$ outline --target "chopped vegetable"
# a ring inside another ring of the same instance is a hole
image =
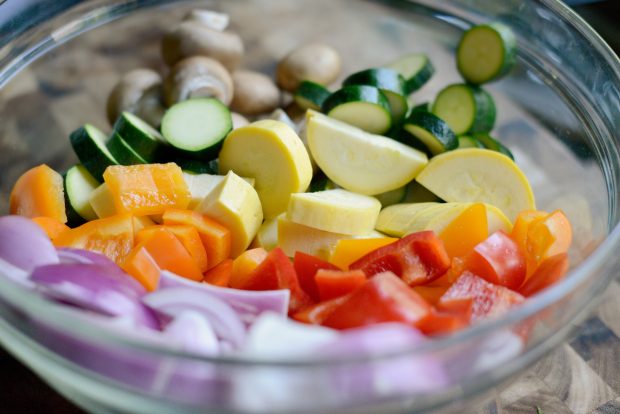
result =
[[[132,216],[123,214],[91,221],[61,234],[54,240],[54,244],[59,247],[70,247],[95,251],[105,255],[116,263],[122,263],[134,246],[134,237]]]
[[[431,310],[431,306],[421,297],[407,286],[404,282],[395,275],[389,271],[372,276],[364,285],[345,297],[342,303],[327,316],[322,325],[337,329],[347,329],[365,326],[383,322],[400,322],[414,326],[427,316]]]
[[[255,187],[260,199],[265,218],[272,218],[287,210],[290,194],[305,191],[309,185],[312,177],[312,169],[309,157],[303,143],[292,129],[284,123],[270,120],[263,120],[235,130],[226,139],[220,155],[220,172],[225,173],[232,170],[239,175],[256,178]]]
[[[7,263],[27,272],[30,272],[40,266],[51,264],[57,264],[59,261],[58,256],[54,247],[45,233],[39,226],[32,221],[26,218],[18,216],[5,216],[0,218],[0,259]]]
[[[150,226],[143,229],[136,233],[136,243],[140,243],[152,236],[154,232],[163,231],[169,232],[176,236],[183,245],[194,261],[201,273],[205,272],[209,268],[208,261],[208,257],[197,229],[189,225],[164,225],[162,226]]]
[[[419,89],[427,83],[435,72],[435,69],[427,55],[423,53],[413,53],[402,57],[386,66],[387,67],[397,71],[405,78],[405,86],[407,95],[412,93]]]
[[[498,140],[492,137],[486,133],[478,133],[474,135],[474,139],[481,144],[481,147],[498,152],[505,155],[514,160],[514,156],[510,150]]]
[[[213,98],[197,98],[178,103],[171,107],[163,117],[161,129],[163,135],[167,142],[186,156],[201,159],[211,159],[216,157],[225,138],[232,129],[232,120],[229,109],[218,100]]]
[[[37,224],[40,228],[44,230],[48,237],[53,241],[61,234],[66,231],[70,229],[68,226],[55,219],[48,217],[43,216],[33,218],[32,221]]]
[[[502,210],[510,220],[514,220],[521,211],[535,209],[534,195],[527,179],[523,173],[511,159],[501,154],[485,149],[472,148],[448,152],[434,157],[416,178],[418,182],[444,200],[456,202],[485,202],[496,206]]]
[[[343,296],[352,292],[366,283],[366,276],[362,270],[353,270],[347,271],[335,270],[319,269],[315,276],[315,280],[319,293],[319,298],[323,301]]]
[[[108,187],[104,182],[91,193],[89,201],[92,208],[98,218],[103,218],[110,217],[117,214],[113,196]]]
[[[9,201],[10,207],[10,214],[15,214],[31,218],[43,216],[55,219],[63,223],[67,222],[64,197],[63,182],[62,176],[46,165],[42,164],[29,170],[20,176],[16,182],[11,192]]]
[[[404,142],[414,147],[421,145],[433,155],[456,149],[458,145],[458,140],[455,133],[445,121],[432,113],[420,111],[413,111],[404,123],[403,128],[411,135],[404,135],[411,139],[403,139]]]
[[[411,234],[394,243],[384,246],[369,253],[353,263],[348,268],[352,270],[361,269],[369,277],[387,271],[394,273],[410,286],[414,286],[430,282],[444,274],[450,266],[450,261],[442,242],[433,232],[426,231]]]
[[[386,96],[377,88],[373,86],[359,85],[346,86],[330,95],[324,102],[321,110],[330,117],[338,120],[372,134],[383,134],[387,132],[392,125],[392,117],[390,104]]]
[[[291,221],[285,218],[280,218],[278,221],[278,245],[289,257],[293,257],[297,252],[301,252],[319,257],[324,260],[328,260],[338,240],[351,238],[351,235],[329,232],[302,225]]]
[[[107,141],[107,147],[112,155],[118,162],[121,165],[127,166],[139,164],[145,164],[148,162],[136,152],[118,133],[113,133],[111,138]]]
[[[227,259],[225,260],[209,270],[204,274],[203,282],[213,285],[223,287],[228,287],[231,279],[233,267],[233,259]]]
[[[457,51],[457,68],[464,79],[470,83],[478,85],[498,79],[506,74],[514,66],[516,58],[516,39],[511,29],[500,23],[492,23],[474,26],[465,32],[460,41]]]
[[[119,136],[139,157],[147,162],[154,162],[159,154],[165,149],[165,140],[159,132],[137,116],[129,112],[122,112],[114,124],[113,128],[113,132]]]
[[[351,263],[352,263],[371,252],[379,248],[396,242],[399,239],[393,238],[386,237],[382,238],[352,239],[342,239],[338,241],[333,250],[329,262],[343,269],[347,269]]]
[[[183,178],[182,171],[176,164],[171,163],[167,164],[155,164],[124,166],[111,166],[104,172],[104,178],[114,201],[116,211],[120,213],[128,213],[136,215],[150,215],[163,214],[166,209],[173,208],[183,209],[189,204],[191,197],[189,190]]]
[[[293,265],[288,258],[280,248],[276,248],[270,252],[260,264],[244,280],[237,284],[237,288],[249,290],[266,290],[289,289],[291,293],[289,308],[289,312],[295,312],[310,304],[311,300],[300,287]]]
[[[299,284],[302,290],[309,295],[312,300],[316,302],[320,300],[319,292],[315,277],[319,270],[326,270],[335,271],[340,270],[338,267],[326,261],[319,259],[318,257],[298,251],[295,254],[293,263],[298,278]]]
[[[265,220],[259,229],[257,234],[253,242],[252,247],[262,247],[268,251],[272,250],[278,246],[278,222],[279,218],[284,217],[285,212],[273,219],[269,219]]]
[[[117,159],[111,154],[106,145],[108,140],[106,135],[102,131],[90,124],[87,124],[71,133],[70,140],[72,146],[77,156],[81,163],[98,182],[103,181],[103,174],[107,167],[120,164]]]
[[[528,277],[525,282],[518,290],[519,293],[526,297],[531,296],[551,286],[561,280],[565,275],[569,267],[568,255],[565,253],[559,253],[559,254],[546,258],[539,264],[534,272],[530,275]]]
[[[447,123],[456,135],[470,134],[475,133],[487,133],[492,130],[495,123],[496,115],[496,108],[492,97],[483,89],[479,87],[466,84],[454,84],[446,87],[439,93],[433,105],[432,112]]]
[[[263,213],[257,192],[249,183],[230,171],[225,178],[201,203],[195,210],[220,223],[230,231],[231,246],[230,255],[234,258],[240,255],[249,245],[258,231],[263,220]],[[205,246],[209,255],[208,246]]]
[[[330,232],[354,235],[364,235],[370,233],[374,228],[381,206],[377,199],[340,189],[336,189],[309,193],[300,193],[292,194],[289,203],[286,218],[296,223]]]
[[[247,250],[234,259],[231,271],[231,275],[229,283],[232,288],[242,289],[247,284],[249,279],[256,268],[265,260],[269,253],[264,248],[255,248],[253,249]]]
[[[320,111],[322,106],[326,99],[330,96],[331,92],[323,86],[314,82],[305,80],[300,83],[299,86],[295,92],[294,97],[295,102],[301,109],[310,109]]]
[[[519,288],[525,279],[526,273],[526,261],[524,253],[516,242],[511,239],[507,234],[502,231],[498,231],[474,247],[474,248],[468,255],[465,262],[465,268],[474,274],[494,284],[502,286],[515,290]]]
[[[556,210],[543,218],[535,220],[528,226],[526,243],[525,244],[525,253],[527,256],[527,267],[528,275],[533,273],[542,261],[552,256],[567,252],[572,242],[572,229],[569,221],[562,211]]]
[[[69,225],[75,226],[94,219],[99,218],[91,206],[90,201],[92,194],[99,186],[99,184],[82,165],[76,165],[68,170],[64,177],[64,184],[65,206]]]
[[[350,191],[368,195],[378,194],[404,186],[414,178],[424,167],[428,161],[425,154],[389,138],[373,135],[334,119],[318,114],[312,114],[307,121],[307,134],[309,147],[313,157],[318,165],[332,181]]]
[[[480,203],[476,203],[468,207],[439,233],[439,237],[443,242],[447,252],[450,257],[460,257],[465,255],[486,239],[488,236],[487,212],[484,204]]]
[[[317,325],[322,325],[325,320],[340,306],[347,301],[349,296],[341,296],[327,301],[323,301],[307,307],[291,315],[292,318],[300,322]]]
[[[200,237],[208,259],[208,268],[214,267],[225,260],[229,258],[231,250],[231,232],[225,227],[216,221],[204,215],[194,211],[174,209],[169,209],[164,212],[162,217],[164,225],[186,225],[195,228]]]
[[[490,283],[479,277],[469,272],[464,272],[441,298],[438,304],[439,309],[447,312],[464,314],[472,323],[486,317],[492,317],[501,315],[514,306],[521,304],[524,300],[523,296],[507,288]]]

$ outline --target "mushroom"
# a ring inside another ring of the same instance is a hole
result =
[[[230,32],[216,30],[207,26],[200,22],[193,20],[181,22],[176,28],[164,35],[162,42],[162,52],[163,58],[167,65],[172,66],[181,60],[193,56],[200,55],[210,57],[219,61],[230,70],[234,69],[241,59],[244,52],[243,44],[241,39],[237,34]]]
[[[223,65],[216,60],[203,56],[195,56],[183,60],[179,62],[174,66],[165,79],[163,85],[165,104],[171,106],[178,102],[197,97],[213,97],[218,99],[226,105],[229,105],[233,97],[233,81],[229,73]]]
[[[280,103],[280,91],[273,81],[267,76],[258,72],[244,70],[234,71],[232,76],[234,88],[234,96],[231,105],[231,109],[245,115],[256,115],[272,111],[278,107]]]
[[[234,112],[231,112],[232,123],[233,125],[233,129],[236,129],[247,125],[250,123],[249,120],[242,115],[238,113]]]
[[[230,20],[229,15],[227,14],[205,9],[193,9],[185,16],[184,21],[195,21],[200,23],[212,29],[220,31],[224,31],[228,27]]]
[[[164,110],[162,106],[160,94],[162,82],[161,76],[156,72],[150,69],[141,68],[130,71],[123,75],[110,94],[108,98],[106,107],[108,120],[112,125],[123,111],[135,113],[154,125],[158,125],[159,121],[157,117],[162,114]]]
[[[304,45],[294,50],[281,60],[277,68],[277,72],[276,76],[278,85],[289,92],[295,92],[301,81],[305,80],[309,80],[320,84],[327,85],[335,81],[340,74],[341,66],[341,60],[337,51],[328,45],[315,43]]]

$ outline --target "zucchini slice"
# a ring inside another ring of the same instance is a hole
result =
[[[405,198],[407,194],[407,185],[399,188],[386,192],[373,196],[378,199],[381,204],[382,208],[384,208],[399,203],[404,202]]]
[[[222,146],[224,140],[232,128],[232,119],[229,109],[216,98],[196,98],[177,103],[168,110],[162,120],[162,133],[167,142],[186,156],[202,160],[215,158]]]
[[[107,137],[100,129],[90,124],[87,124],[76,130],[70,134],[70,142],[78,158],[82,164],[95,179],[99,182],[103,182],[103,174],[106,168],[111,165],[118,165],[119,163],[106,147]]]
[[[140,157],[150,163],[155,161],[160,147],[166,142],[161,134],[153,127],[132,113],[127,112],[123,112],[116,121],[113,127],[113,133],[117,133]]]
[[[217,174],[219,168],[216,162],[211,161],[207,162],[186,158],[181,157],[177,157],[172,160],[185,172],[193,174],[209,174],[213,175]]]
[[[120,164],[126,166],[140,164],[145,164],[148,162],[138,154],[118,133],[113,133],[110,139],[107,144],[107,146],[110,152]]]
[[[495,123],[496,117],[496,108],[492,97],[486,91],[479,87],[466,84],[454,84],[446,87],[439,93],[432,108],[432,112],[440,118],[447,122],[455,134],[460,135],[470,133],[485,133],[491,131]]]
[[[458,137],[458,145],[457,149],[474,148],[485,148],[480,141],[479,141],[475,138],[471,136],[467,136],[463,135],[463,136]]]
[[[73,227],[84,223],[84,222],[97,219],[97,216],[90,203],[90,199],[93,192],[98,188],[99,184],[83,165],[75,165],[68,170],[64,176],[65,199],[66,211],[69,225]]]
[[[322,106],[325,101],[331,94],[331,92],[323,86],[314,82],[305,80],[301,82],[297,90],[294,95],[294,100],[299,107],[305,110],[310,109],[320,111]]]
[[[487,134],[477,134],[473,136],[481,145],[481,147],[495,151],[503,154],[514,160],[514,157],[511,151],[498,140],[494,138]]]
[[[447,123],[432,113],[418,111],[411,114],[409,118],[405,121],[403,128],[423,144],[434,155],[457,148],[458,141],[456,136]]]
[[[352,85],[362,85],[373,86],[379,89],[387,98],[390,105],[393,121],[398,122],[405,117],[408,111],[408,104],[407,95],[405,87],[405,80],[397,71],[387,68],[377,68],[375,69],[369,69],[358,72],[351,75],[344,80],[343,85],[347,86]]]
[[[392,124],[392,119],[389,101],[381,91],[375,87],[363,85],[346,86],[332,94],[324,103],[322,108],[324,113],[331,117],[357,127],[367,132],[380,135],[386,133],[390,128]]]
[[[457,68],[464,79],[471,84],[478,85],[499,79],[510,71],[516,62],[516,39],[511,29],[500,23],[492,23],[472,27],[464,33],[459,43],[457,51]]]
[[[401,74],[405,80],[405,86],[406,94],[410,94],[419,89],[428,82],[435,72],[435,69],[428,57],[425,53],[413,53],[400,58],[385,67],[395,70]]]

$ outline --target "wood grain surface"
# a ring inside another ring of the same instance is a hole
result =
[[[45,162],[61,171],[76,161],[68,146],[65,137],[78,126],[88,121],[102,128],[109,128],[103,110],[108,92],[122,73],[132,68],[143,66],[164,70],[158,56],[158,39],[168,25],[145,16],[143,22],[132,20],[131,25],[140,25],[141,47],[136,49],[121,31],[95,31],[93,35],[85,37],[79,47],[63,46],[53,53],[62,55],[62,59],[55,59],[53,54],[47,59],[22,72],[0,92],[0,211],[6,212],[10,186],[27,165]],[[620,413],[620,286],[616,280],[607,290],[607,298],[591,317],[577,329],[576,336],[556,349],[525,372],[522,377],[507,388],[482,410],[486,414],[534,414],[538,411],[547,414],[605,414]],[[0,413],[38,413],[45,412],[65,414],[82,412],[53,391],[9,355],[0,350]],[[266,39],[259,45],[268,50],[278,50],[287,46],[282,39]],[[254,57],[254,67],[272,70],[271,61],[261,54]],[[257,39],[247,39],[250,59]],[[251,30],[252,20],[248,20],[245,30]],[[172,12],[171,18],[179,18],[180,13]],[[592,13],[591,9],[585,8],[585,13]]]

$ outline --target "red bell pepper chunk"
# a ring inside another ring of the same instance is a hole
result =
[[[345,297],[342,303],[324,320],[323,325],[329,327],[337,329],[344,329],[360,327],[385,322],[400,322],[414,326],[429,314],[431,307],[425,300],[394,274],[390,272],[383,272],[369,279],[364,285]]]
[[[563,278],[568,270],[569,264],[568,256],[565,252],[545,259],[518,290],[522,295],[528,297],[554,284]]]
[[[502,286],[498,286],[490,283],[472,273],[465,271],[440,299],[437,306],[439,310],[451,313],[463,314],[468,315],[469,320],[472,322],[485,317],[496,316],[505,312],[510,308],[523,302],[526,299],[520,294]]]
[[[317,303],[320,299],[319,292],[315,280],[315,276],[318,270],[322,269],[331,270],[340,270],[338,267],[317,257],[301,252],[296,252],[294,259],[294,266],[301,289],[308,294],[311,299]]]
[[[239,289],[262,291],[267,290],[290,289],[290,297],[289,312],[295,312],[313,303],[306,293],[300,288],[296,273],[293,265],[282,249],[278,247],[272,250],[256,269],[254,269],[244,282],[243,286],[238,286]]]
[[[411,286],[426,284],[440,277],[448,270],[451,262],[441,240],[431,231],[423,231],[408,235],[396,242],[380,248],[360,258],[349,266],[350,270],[360,269],[369,277],[384,272],[391,272],[398,276],[406,283]]]
[[[347,300],[348,296],[346,295],[318,303],[305,308],[298,312],[294,313],[291,317],[299,322],[318,325],[321,325],[328,316],[337,308]]]
[[[509,288],[515,290],[519,288],[523,282],[526,274],[526,259],[524,253],[517,243],[501,230],[494,233],[484,241],[475,246],[474,250],[467,256],[464,268],[472,273],[481,277],[491,283]]]
[[[315,274],[315,279],[321,300],[323,301],[342,296],[351,292],[363,285],[366,281],[366,276],[362,270],[354,270],[346,271],[321,269]]]
[[[443,312],[433,309],[427,316],[418,322],[417,327],[422,332],[427,335],[440,335],[452,333],[462,329],[469,325],[469,314]]]

